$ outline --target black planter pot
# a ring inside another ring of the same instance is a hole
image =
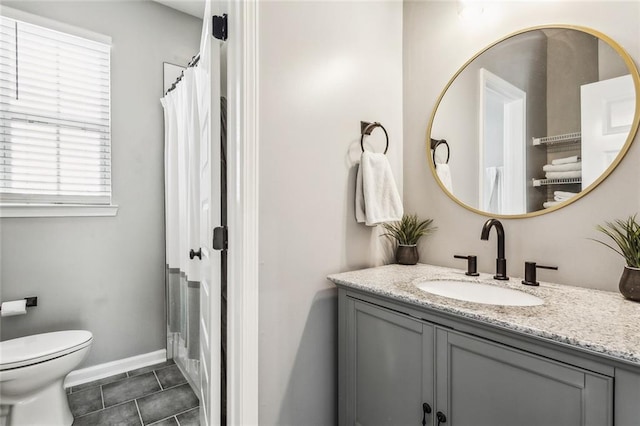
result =
[[[396,260],[398,264],[409,265],[413,265],[417,264],[419,257],[417,245],[404,245],[398,244],[396,252]]]
[[[620,293],[626,298],[635,301],[640,302],[640,268],[636,268],[625,266],[623,273],[620,279],[619,288]]]

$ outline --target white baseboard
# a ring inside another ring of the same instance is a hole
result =
[[[166,349],[156,351],[105,363],[81,369],[75,370],[68,374],[64,382],[64,387],[67,388],[125,372],[139,368],[164,362],[166,361]]]

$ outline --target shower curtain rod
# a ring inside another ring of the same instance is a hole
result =
[[[193,56],[187,65],[187,68],[194,67],[197,65],[200,59],[200,54],[198,53],[197,55]],[[179,83],[184,76],[184,70],[180,75],[167,91],[166,90],[165,95],[167,94],[176,88],[178,83]]]

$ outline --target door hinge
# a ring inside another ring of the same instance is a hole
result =
[[[228,250],[228,227],[224,226],[214,228],[213,233],[213,240],[212,245],[215,250]]]
[[[227,40],[228,30],[227,18],[227,14],[223,14],[222,16],[213,15],[212,27],[213,37],[223,41]]]

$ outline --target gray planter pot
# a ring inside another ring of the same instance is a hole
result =
[[[640,269],[627,266],[625,266],[623,273],[620,279],[619,288],[620,293],[627,299],[632,300],[637,302],[640,301]]]
[[[398,244],[396,252],[396,260],[398,264],[409,265],[414,265],[418,263],[419,257],[417,245],[404,245]]]

